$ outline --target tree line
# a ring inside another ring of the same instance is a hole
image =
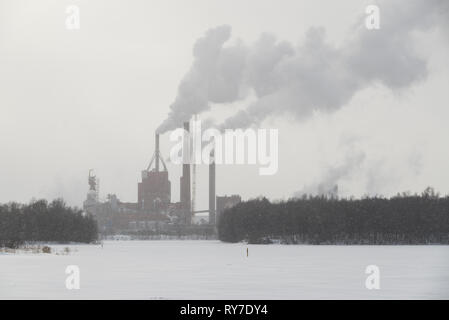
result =
[[[421,195],[402,194],[391,198],[375,197],[368,197],[360,199],[347,199],[331,198],[323,196],[305,196],[285,201],[271,202],[265,198],[260,198],[241,203],[223,212],[219,218],[218,229],[218,236],[221,241],[230,242],[248,241],[250,243],[269,243],[274,240],[284,243],[327,244],[449,244],[449,196],[441,197],[431,188],[427,188]]]
[[[97,224],[93,217],[84,214],[81,210],[67,206],[60,198],[49,203],[45,200],[32,201],[31,203],[27,204],[12,203],[0,205],[0,247],[7,247],[16,248],[26,242],[40,241],[45,242],[76,242],[89,243],[97,240]]]

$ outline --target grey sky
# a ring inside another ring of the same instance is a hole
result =
[[[136,201],[139,172],[146,166],[153,150],[153,133],[166,117],[177,93],[178,86],[193,62],[193,45],[208,29],[226,24],[232,27],[230,45],[239,41],[250,47],[265,31],[295,47],[304,44],[310,27],[322,27],[325,31],[325,43],[350,53],[357,51],[354,43],[365,44],[359,29],[366,5],[377,1],[286,1],[265,0],[225,1],[211,0],[109,1],[40,1],[0,0],[0,202],[27,201],[33,197],[64,197],[69,203],[81,205],[87,189],[86,177],[89,168],[95,168],[101,180],[101,194],[116,193],[123,201]],[[259,127],[280,129],[280,147],[279,173],[274,176],[258,176],[258,166],[217,166],[217,194],[239,193],[245,198],[264,195],[274,198],[283,198],[320,183],[338,168],[345,168],[344,174],[337,179],[343,195],[383,194],[388,195],[404,190],[421,191],[429,184],[444,193],[449,193],[449,153],[447,149],[448,127],[449,79],[447,25],[426,10],[439,1],[378,1],[381,11],[381,27],[392,27],[392,33],[378,33],[382,44],[384,36],[401,35],[389,48],[366,46],[365,50],[379,59],[359,61],[367,55],[361,54],[349,61],[370,68],[358,73],[369,79],[393,75],[385,81],[362,81],[364,85],[343,100],[331,113],[315,109],[304,119],[296,117],[265,117]],[[254,102],[255,97],[250,96],[224,107],[215,104],[201,118],[211,117],[221,122]],[[425,62],[405,75],[399,65],[387,65],[399,48]],[[80,6],[81,30],[69,31],[65,29],[66,7],[71,4]],[[207,204],[207,170],[199,167],[198,182],[199,208]],[[179,198],[179,166],[169,165],[173,201]],[[414,75],[418,77],[393,90],[394,80]],[[347,167],[352,154],[361,155],[352,171]],[[168,156],[168,136],[164,135],[161,141],[163,155]],[[401,19],[406,12],[411,19]]]

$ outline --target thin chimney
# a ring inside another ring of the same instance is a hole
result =
[[[216,193],[215,186],[216,188],[215,173],[215,165],[214,150],[212,150],[210,155],[211,161],[209,165],[209,223],[212,225],[216,224]]]
[[[181,186],[180,195],[181,206],[185,216],[185,223],[190,225],[191,221],[191,187],[190,182],[191,184],[190,177],[190,148],[189,133],[190,131],[189,122],[185,122],[184,125],[185,134],[183,148],[183,163],[182,176],[180,180],[180,188]]]

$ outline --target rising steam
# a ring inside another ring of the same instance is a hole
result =
[[[194,114],[199,114],[210,109],[211,104],[222,104],[236,102],[244,99],[250,94],[255,94],[256,100],[217,126],[224,128],[243,128],[259,124],[268,117],[286,115],[298,120],[304,119],[314,111],[331,112],[337,110],[347,103],[360,90],[374,84],[381,84],[393,90],[404,89],[427,76],[427,62],[415,52],[413,46],[415,33],[436,26],[447,26],[449,1],[440,0],[413,0],[401,1],[395,0],[381,4],[381,30],[366,30],[364,23],[365,16],[361,15],[352,35],[346,42],[339,46],[335,46],[327,42],[324,28],[312,28],[307,31],[303,42],[296,46],[288,42],[279,41],[273,35],[263,34],[254,44],[248,45],[240,41],[229,43],[231,36],[231,27],[226,25],[211,29],[195,43],[193,53],[195,61],[179,85],[177,97],[170,107],[169,115],[157,130],[161,133],[179,127]]]

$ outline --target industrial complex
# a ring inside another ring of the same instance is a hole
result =
[[[159,149],[159,134],[155,133],[155,149],[151,160],[146,169],[141,172],[141,180],[137,186],[137,202],[121,202],[115,194],[109,194],[103,202],[99,198],[99,179],[90,170],[88,178],[89,190],[83,206],[85,212],[96,218],[100,233],[107,235],[114,234],[139,233],[156,234],[214,234],[221,214],[225,209],[233,206],[240,202],[242,198],[238,195],[222,196],[216,196],[216,167],[213,160],[209,165],[209,206],[207,210],[195,211],[195,166],[188,163],[182,163],[182,175],[180,179],[180,197],[179,202],[171,202],[171,185],[167,168]],[[184,122],[184,131],[190,132],[190,122]],[[191,143],[185,148],[190,148]]]

